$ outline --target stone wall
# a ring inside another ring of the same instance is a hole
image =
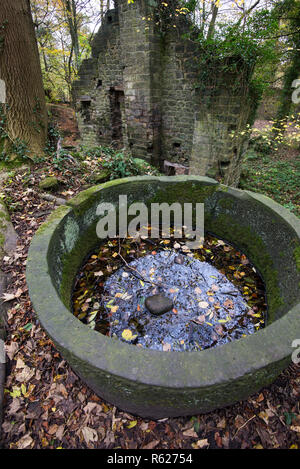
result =
[[[156,140],[160,133],[159,128],[160,124],[159,105],[160,100],[159,89],[156,84],[157,78],[156,74],[159,70],[156,63],[157,59],[157,53],[158,37],[155,33],[155,27],[154,23],[147,24],[143,18],[148,17],[149,13],[147,6],[144,2],[137,2],[133,5],[120,1],[119,8],[121,48],[123,68],[123,77],[125,100],[125,112],[127,127],[128,146],[134,156],[145,159],[149,161],[158,160],[157,153],[159,146]]]
[[[124,147],[131,151],[133,156],[145,159],[163,169],[164,160],[189,167],[190,174],[209,174],[215,176],[219,173],[226,173],[229,167],[237,164],[244,150],[245,138],[232,139],[230,133],[244,129],[252,112],[252,107],[248,97],[248,86],[244,79],[250,78],[251,72],[238,58],[230,60],[236,60],[237,70],[234,74],[223,71],[225,63],[216,64],[214,74],[204,81],[199,58],[201,53],[196,43],[189,39],[183,39],[183,34],[189,32],[191,25],[187,17],[177,18],[175,28],[169,28],[163,35],[158,29],[147,0],[137,0],[131,5],[125,0],[118,0],[116,9],[107,13],[104,22],[95,38],[91,58],[83,62],[79,75],[79,79],[74,85],[74,94],[83,144],[94,146],[113,143],[118,147]]]
[[[76,108],[82,143],[90,147],[100,145],[98,144],[107,145],[111,143],[113,136],[113,131],[111,123],[111,106],[113,98],[111,95],[113,90],[122,92],[123,88],[123,75],[120,45],[120,38],[117,12],[113,10],[107,13],[104,23],[95,37],[92,47],[92,54],[91,58],[84,60],[81,66],[78,80],[74,83],[73,90],[74,97],[76,101]],[[126,134],[125,127],[122,132]]]

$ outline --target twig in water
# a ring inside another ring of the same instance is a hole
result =
[[[158,284],[152,281],[147,279],[137,270],[128,264],[126,260],[124,258],[121,253],[121,247],[120,238],[118,237],[119,248],[118,255],[129,270],[131,270],[133,275],[139,280],[143,280],[144,282],[149,283],[160,288],[164,287],[166,286],[162,284]],[[134,273],[135,271],[139,276],[139,277]]]

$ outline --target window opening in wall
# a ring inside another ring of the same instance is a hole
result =
[[[90,110],[91,104],[91,100],[86,99],[81,101],[81,113],[83,117],[84,123],[86,124],[90,123],[91,119],[91,108]]]
[[[113,142],[120,146],[123,144],[122,116],[122,111],[124,108],[124,91],[118,90],[114,88],[110,88],[109,94],[110,100],[111,115],[112,137]]]

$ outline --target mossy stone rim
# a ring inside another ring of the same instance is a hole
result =
[[[27,264],[27,279],[30,295],[34,308],[43,327],[55,343],[57,348],[72,367],[99,395],[121,408],[145,417],[159,418],[170,416],[189,415],[200,412],[205,412],[228,405],[244,398],[272,382],[280,372],[291,362],[292,346],[293,340],[300,339],[300,306],[299,299],[279,318],[263,329],[254,334],[219,347],[198,352],[162,352],[144,349],[106,337],[90,329],[73,316],[63,303],[53,284],[49,271],[48,255],[49,245],[56,232],[70,215],[75,213],[77,217],[81,217],[81,210],[91,198],[97,198],[108,189],[114,189],[121,194],[127,184],[137,183],[142,186],[154,184],[196,184],[212,188],[209,197],[229,196],[242,203],[251,201],[258,210],[262,208],[282,221],[282,226],[290,231],[296,243],[300,243],[300,221],[280,205],[261,195],[220,185],[212,179],[192,176],[157,177],[145,176],[112,181],[86,190],[54,212],[34,236],[30,247]]]

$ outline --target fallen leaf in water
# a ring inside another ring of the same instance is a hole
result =
[[[230,309],[233,309],[234,307],[233,301],[230,299],[226,299],[224,302],[224,306]]]
[[[94,276],[96,277],[103,276],[104,275],[102,271],[97,271],[99,272],[94,272]]]
[[[224,333],[222,325],[218,325],[215,327],[215,331],[216,331],[218,335],[222,336]]]
[[[300,426],[296,426],[292,425],[290,427],[291,430],[296,432],[300,433]]]
[[[191,321],[197,324],[203,324],[205,321],[205,315],[201,315],[199,316],[195,319],[192,319]]]
[[[127,329],[125,329],[122,333],[122,338],[127,341],[129,341],[135,338],[137,336],[134,336],[131,330]]]
[[[264,400],[264,396],[263,393],[260,393],[257,399],[257,402],[262,402]]]
[[[169,343],[165,343],[164,345],[163,343],[163,351],[171,351],[171,345]]]
[[[134,428],[137,424],[137,420],[133,420],[135,421],[131,421],[127,427],[129,429]]]
[[[94,320],[98,313],[98,311],[94,311],[92,312],[88,315],[87,322],[90,323]]]
[[[244,266],[245,265],[249,264],[249,261],[245,255],[243,254],[241,257],[241,262]]]

